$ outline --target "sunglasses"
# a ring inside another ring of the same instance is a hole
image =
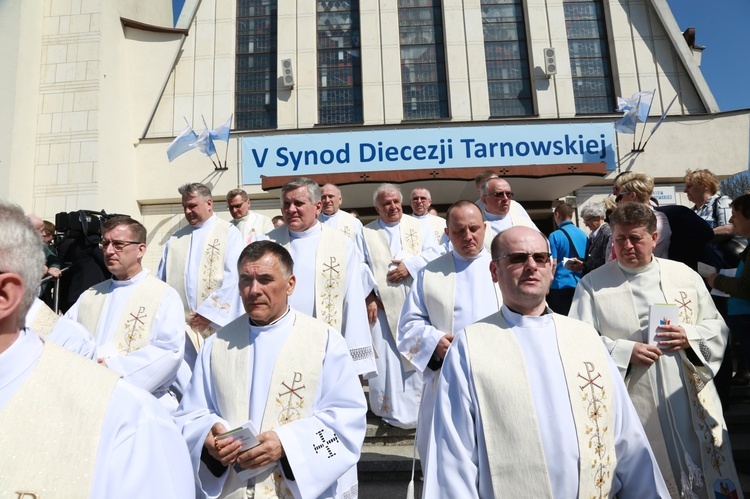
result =
[[[487,194],[496,198],[502,198],[513,199],[514,195],[515,194],[511,191],[500,191],[496,192]]]
[[[548,252],[537,252],[533,253],[519,252],[513,252],[500,257],[495,261],[497,262],[503,259],[508,259],[509,264],[515,265],[527,263],[529,256],[533,259],[536,264],[543,265],[549,263],[552,254]]]
[[[98,244],[102,250],[106,250],[111,244],[116,252],[121,252],[127,246],[134,244],[141,244],[140,242],[132,241],[125,241],[113,240],[111,241],[107,240],[103,240]]]

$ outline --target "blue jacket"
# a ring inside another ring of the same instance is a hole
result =
[[[551,289],[575,288],[582,275],[582,272],[574,272],[564,267],[563,262],[563,258],[572,258],[576,256],[574,251],[570,246],[570,242],[563,231],[569,235],[573,242],[577,251],[579,259],[584,260],[586,255],[587,236],[585,232],[577,227],[569,220],[565,220],[560,224],[558,229],[551,233],[549,238],[551,251],[553,257],[557,262],[557,266],[554,278],[551,285]]]

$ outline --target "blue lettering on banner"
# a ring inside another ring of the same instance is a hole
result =
[[[415,169],[510,166],[514,165],[605,162],[608,170],[616,168],[615,144],[613,123],[508,125],[388,130],[379,130],[242,137],[242,184],[258,184],[261,176],[310,175],[314,174]]]

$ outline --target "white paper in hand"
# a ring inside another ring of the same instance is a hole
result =
[[[675,304],[653,304],[649,306],[648,343],[649,344],[655,345],[658,341],[655,336],[657,327],[663,325],[679,325],[679,307]]]
[[[218,441],[228,438],[239,440],[242,444],[242,452],[252,448],[260,444],[257,438],[258,432],[252,421],[250,420],[239,427],[217,436]],[[277,463],[273,463],[261,468],[243,470],[236,462],[233,467],[241,480],[247,480],[260,474],[269,469],[273,468]]]

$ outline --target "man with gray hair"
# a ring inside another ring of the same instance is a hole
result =
[[[441,242],[444,238],[444,231],[446,227],[446,220],[441,217],[429,213],[432,201],[430,192],[425,188],[417,187],[412,190],[410,198],[410,203],[412,210],[412,217],[419,220],[424,230],[429,230],[433,231],[436,241]]]
[[[583,222],[591,232],[588,236],[587,253],[584,260],[578,260],[571,264],[571,269],[575,271],[582,271],[584,275],[601,266],[607,261],[611,253],[612,241],[612,233],[609,224],[604,220],[606,212],[604,204],[600,202],[588,204],[582,208],[580,212]]]
[[[150,395],[122,380],[114,373],[42,339],[24,326],[24,320],[41,279],[43,262],[42,241],[19,207],[0,200],[0,297],[0,412],[0,424],[4,430],[0,439],[0,482],[4,494],[14,497],[39,497],[122,498],[143,497],[194,498],[193,476],[186,445],[172,419]]]
[[[499,233],[514,226],[525,226],[537,229],[535,225],[526,211],[520,204],[513,199],[514,195],[508,182],[501,178],[495,177],[485,181],[481,188],[482,200],[485,206],[484,216],[488,223],[491,230],[491,236],[493,237]]]
[[[365,306],[365,296],[362,288],[361,269],[361,260],[353,241],[342,232],[319,222],[318,217],[321,211],[321,190],[317,183],[305,177],[299,177],[287,182],[281,189],[281,209],[285,224],[266,234],[267,238],[285,247],[294,259],[298,284],[290,300],[290,305],[299,311],[322,320],[342,334],[346,340],[358,374],[368,378],[377,373]]]
[[[364,291],[367,295],[367,314],[372,327],[373,342],[378,355],[377,362],[378,376],[369,381],[370,409],[387,423],[404,428],[415,428],[417,423],[419,402],[422,384],[422,374],[399,352],[397,346],[398,322],[400,313],[413,279],[424,266],[440,254],[432,231],[423,231],[420,222],[410,217],[403,217],[402,194],[397,186],[385,183],[379,186],[373,196],[375,208],[380,217],[364,227],[365,247],[365,261],[371,269],[375,281]]]
[[[244,245],[240,232],[228,222],[218,218],[214,213],[212,196],[209,188],[202,183],[190,183],[179,187],[184,213],[188,224],[174,232],[166,243],[156,276],[167,283],[179,293],[182,300],[186,322],[186,333],[190,341],[186,342],[185,359],[191,367],[204,340],[219,328],[234,319],[232,303],[236,301],[237,287],[237,273],[236,262]]]
[[[266,233],[273,229],[273,224],[270,218],[255,212],[250,211],[251,202],[246,191],[242,189],[233,189],[228,192],[226,197],[228,209],[233,219],[231,222],[241,233],[246,244],[253,242],[258,236]]]

